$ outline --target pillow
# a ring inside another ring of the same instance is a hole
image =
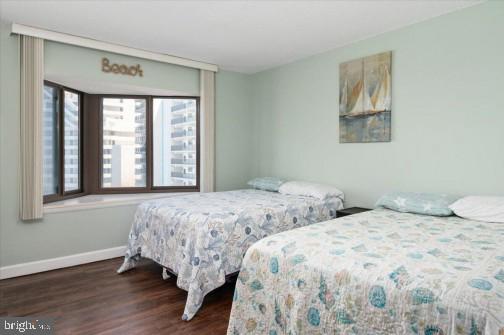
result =
[[[460,217],[472,220],[491,222],[504,223],[504,197],[478,196],[469,196],[458,200],[450,206],[454,213]]]
[[[273,177],[260,177],[262,178],[257,178],[250,180],[247,184],[255,189],[263,190],[268,191],[274,192],[278,192],[279,187],[286,181],[284,180],[279,178]]]
[[[344,196],[343,192],[333,186],[308,182],[298,181],[290,181],[281,185],[279,189],[279,193],[290,195],[295,195],[308,196],[318,198],[322,200],[332,197],[338,197],[344,200]]]
[[[435,216],[448,216],[453,215],[453,211],[449,207],[457,198],[453,196],[442,194],[412,193],[402,192],[394,192],[383,195],[376,204],[377,207],[383,207],[401,212],[412,213]]]

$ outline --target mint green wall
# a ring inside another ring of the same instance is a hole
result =
[[[161,63],[154,61],[143,59],[91,49],[48,41],[44,43],[45,49],[45,74],[48,79],[54,76],[73,80],[78,79],[81,81],[93,83],[101,83],[106,82],[114,85],[170,90],[176,91],[188,95],[199,95],[199,70],[175,65]],[[101,61],[103,57],[107,57],[111,63],[125,64],[132,65],[141,64],[144,76],[131,76],[107,73],[101,72]]]
[[[382,193],[393,190],[437,192],[446,192],[458,194],[504,194],[504,2],[488,2],[479,5],[290,64],[257,74],[253,76],[254,112],[257,116],[256,131],[257,158],[261,175],[272,175],[330,183],[345,191],[348,205],[372,206]],[[345,61],[389,50],[393,51],[392,86],[392,143],[339,144],[338,114],[339,64]]]
[[[125,244],[134,212],[136,206],[125,206],[92,210],[47,214],[42,221],[29,223],[18,221],[18,186],[19,128],[20,119],[19,104],[19,66],[18,37],[9,35],[9,26],[5,23],[1,23],[0,28],[0,238],[0,266],[4,266],[57,257],[118,246]],[[249,177],[252,158],[248,153],[253,149],[252,130],[247,127],[251,119],[248,99],[249,85],[246,75],[222,71],[217,74],[216,82],[217,156],[217,190],[224,190],[243,188]],[[90,50],[50,43],[46,49],[46,71],[51,74],[70,72],[77,76],[98,80],[115,81],[127,85],[136,85],[132,78],[125,76],[114,76],[101,73],[96,63],[101,57],[102,53]],[[197,70],[182,68],[141,60],[145,75],[142,86],[180,90],[192,94],[198,94],[199,79]],[[125,63],[134,61],[115,54],[114,59],[122,59]],[[72,62],[65,61],[66,56],[71,57]]]
[[[251,107],[250,76],[231,72],[221,71],[217,74],[216,81],[216,104],[217,108],[216,119],[216,184],[218,190],[229,190],[246,187],[246,182],[256,175],[254,150],[254,135],[252,125],[254,121]]]

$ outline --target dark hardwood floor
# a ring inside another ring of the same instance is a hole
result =
[[[173,277],[165,281],[161,279],[161,266],[149,261],[144,261],[135,269],[120,275],[115,272],[122,262],[122,258],[119,258],[85,265],[0,281],[0,316],[43,316],[55,318],[56,334],[226,334],[234,289],[234,284],[227,284],[206,296],[203,306],[195,317],[189,322],[181,320],[187,293],[176,286],[176,278]]]

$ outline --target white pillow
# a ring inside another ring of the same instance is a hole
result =
[[[460,199],[448,207],[457,215],[463,218],[479,221],[491,222],[504,223],[504,197],[480,196],[468,196]]]
[[[282,194],[308,196],[318,198],[322,200],[332,197],[337,197],[344,200],[344,196],[343,192],[334,187],[329,185],[313,183],[309,182],[297,181],[289,181],[282,184],[279,189],[278,192]]]

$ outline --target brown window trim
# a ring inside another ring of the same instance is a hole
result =
[[[93,194],[120,194],[143,193],[161,193],[184,192],[199,192],[200,188],[200,108],[199,97],[193,96],[157,96],[135,95],[108,94],[96,95],[99,100],[99,111],[97,119],[98,123],[93,133],[98,137],[96,152],[98,153],[97,162],[98,173],[96,175],[97,180],[92,184],[97,186],[89,192]],[[103,176],[103,98],[130,99],[146,99],[146,166],[146,187],[109,187],[105,188],[102,186]],[[196,186],[154,186],[153,179],[153,100],[158,98],[165,99],[193,99],[196,103]]]
[[[74,89],[49,81],[44,81],[44,85],[52,87],[57,89],[58,99],[57,114],[57,131],[58,153],[58,193],[43,196],[43,203],[49,203],[82,196],[87,194],[84,191],[83,164],[84,160],[83,149],[84,138],[83,117],[83,112],[84,106],[83,101],[84,93]],[[78,94],[79,98],[79,190],[65,191],[64,178],[64,108],[65,91],[66,91]]]

